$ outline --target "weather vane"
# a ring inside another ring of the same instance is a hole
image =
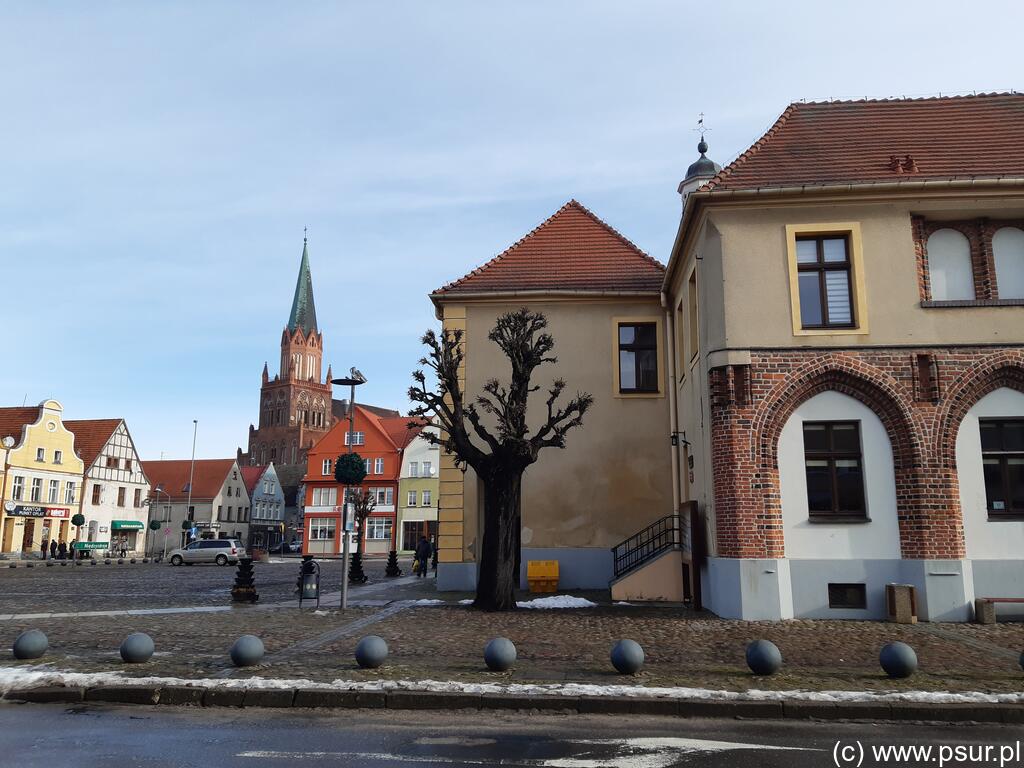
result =
[[[304,244],[307,240],[308,227],[306,226],[304,226]]]
[[[702,111],[698,116],[697,126],[692,130],[699,131],[702,142],[706,132],[710,132],[711,129],[705,126],[704,121],[704,114]]]

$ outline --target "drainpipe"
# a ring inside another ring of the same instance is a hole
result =
[[[670,433],[676,433],[678,425],[677,394],[677,385],[674,353],[676,348],[675,341],[675,333],[672,310],[664,290],[661,294],[661,304],[665,310],[666,326],[666,337],[664,341],[667,347],[666,352],[666,357],[668,361],[669,385],[670,425]],[[678,515],[680,503],[680,481],[679,448],[675,441],[670,441],[672,480],[672,515]],[[675,534],[678,545],[679,532]]]

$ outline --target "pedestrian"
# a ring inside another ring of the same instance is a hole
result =
[[[69,559],[74,561],[75,557],[75,545],[77,542],[77,538],[71,540],[69,547]]]
[[[61,541],[58,546],[57,553],[58,559],[62,560],[62,561],[67,559],[67,545],[65,541]]]
[[[417,577],[425,577],[428,569],[431,556],[431,546],[425,536],[421,536],[415,552],[417,561],[416,568]]]
[[[51,559],[56,559],[57,552],[58,548],[58,545],[56,541],[51,539],[49,546],[50,556]],[[45,558],[45,551],[44,553],[44,560]]]

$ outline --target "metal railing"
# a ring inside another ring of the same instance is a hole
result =
[[[671,515],[662,518],[612,548],[615,579],[639,567],[664,551],[683,546],[689,539],[689,532],[684,530],[679,515]]]

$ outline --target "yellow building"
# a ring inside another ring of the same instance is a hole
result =
[[[63,542],[70,545],[76,535],[71,519],[79,510],[84,465],[74,450],[74,435],[65,428],[62,420],[63,408],[56,400],[46,400],[36,407],[20,408],[0,408],[0,439],[3,445],[3,462],[0,482],[0,553],[39,554],[50,541]]]

